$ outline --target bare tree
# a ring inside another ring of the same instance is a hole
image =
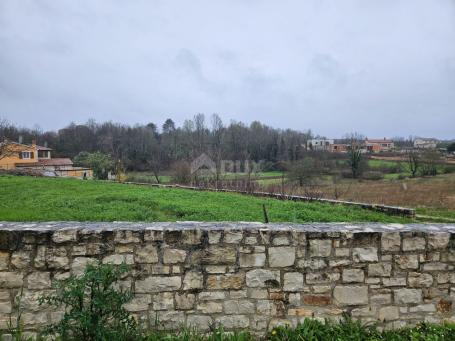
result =
[[[219,188],[219,184],[221,172],[222,147],[223,131],[224,129],[222,119],[216,114],[212,114],[212,145],[213,147],[212,156],[215,161],[216,170],[215,175],[215,184],[216,188]]]
[[[353,133],[348,135],[347,134],[348,146],[348,163],[350,167],[352,174],[353,178],[357,178],[361,175],[362,171],[362,163],[363,159],[362,152],[361,148],[364,140],[363,136],[357,133]]]
[[[406,160],[409,170],[411,173],[411,177],[415,177],[417,173],[421,166],[421,161],[420,156],[418,152],[414,150],[408,150],[406,154]]]

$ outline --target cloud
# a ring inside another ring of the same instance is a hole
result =
[[[340,136],[348,131],[357,130],[369,136],[418,135],[453,137],[453,129],[446,123],[455,118],[455,18],[455,3],[450,0],[430,2],[424,0],[372,1],[347,0],[341,3],[335,0],[315,1],[283,0],[216,1],[202,0],[169,2],[164,0],[124,2],[109,0],[92,1],[48,0],[2,0],[0,8],[0,114],[22,125],[38,123],[44,128],[56,129],[72,121],[85,122],[89,117],[132,123],[162,122],[170,115],[179,123],[198,112],[221,113],[225,120],[258,120],[281,128],[310,129],[327,136]]]

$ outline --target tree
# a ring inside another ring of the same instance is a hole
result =
[[[319,175],[319,168],[314,158],[309,157],[305,157],[304,159],[294,162],[290,165],[288,175],[291,180],[298,181],[299,187],[303,187],[305,185],[310,185],[315,176]]]
[[[447,151],[451,153],[454,152],[455,152],[455,142],[451,143],[447,146]]]
[[[357,133],[353,133],[347,136],[348,142],[348,163],[350,167],[352,174],[353,178],[358,178],[361,174],[363,170],[363,157],[361,149],[364,138],[363,136]]]
[[[411,177],[415,177],[421,166],[421,162],[419,153],[417,151],[413,150],[408,150],[406,156],[406,160],[408,167],[409,170],[411,174]]]
[[[113,161],[110,155],[104,154],[100,152],[91,153],[85,152],[80,152],[74,159],[74,163],[77,165],[91,168],[93,171],[95,179],[108,179],[108,172],[112,170],[114,165]]]
[[[425,151],[424,151],[421,158],[422,162],[421,173],[424,176],[433,176],[437,175],[437,165],[440,163],[441,159],[440,153],[434,150],[427,150]]]

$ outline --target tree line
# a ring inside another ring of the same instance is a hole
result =
[[[265,161],[269,168],[279,167],[280,162],[296,161],[303,158],[306,142],[314,137],[311,130],[303,131],[288,129],[275,129],[256,120],[248,125],[242,122],[232,121],[226,124],[216,113],[207,118],[204,114],[197,114],[191,119],[186,119],[180,127],[171,119],[165,120],[160,127],[154,123],[132,125],[109,122],[99,123],[91,119],[85,124],[72,123],[57,131],[44,131],[37,127],[31,129],[19,127],[0,118],[0,141],[6,139],[28,143],[35,139],[39,145],[46,145],[54,150],[53,156],[74,158],[81,152],[99,152],[110,155],[116,163],[120,159],[126,170],[147,170],[158,171],[170,168],[173,163],[181,161],[189,161],[205,153],[216,162],[223,159],[230,160],[242,160]]]

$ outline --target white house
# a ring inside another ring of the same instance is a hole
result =
[[[334,144],[334,140],[332,139],[312,139],[307,141],[307,149],[313,150],[324,151],[330,151],[330,146]]]
[[[414,148],[421,149],[436,149],[438,142],[438,140],[434,138],[423,138],[417,137],[419,138],[415,138],[414,143]]]

